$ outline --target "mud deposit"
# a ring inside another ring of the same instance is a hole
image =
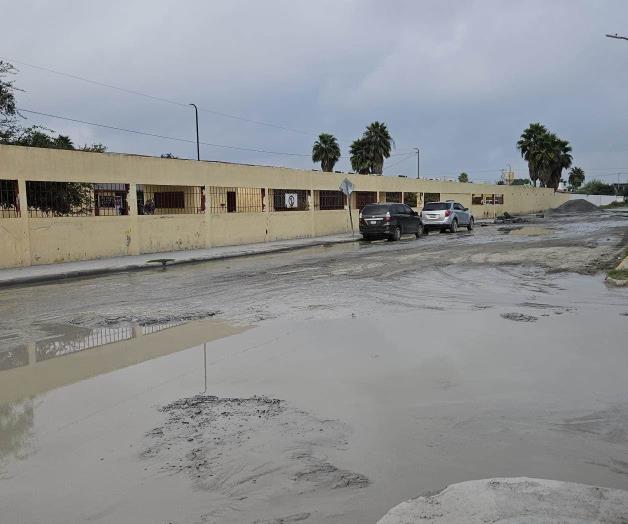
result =
[[[500,315],[503,318],[509,320],[520,322],[535,322],[539,318],[531,315],[526,315],[521,313],[507,312],[509,313],[504,313]]]
[[[330,449],[347,449],[350,430],[347,425],[335,420],[321,420],[308,413],[291,407],[285,401],[259,396],[248,398],[222,398],[206,395],[199,395],[189,398],[178,400],[160,408],[166,419],[163,423],[146,434],[147,446],[142,453],[143,459],[157,463],[162,473],[187,475],[197,488],[221,494],[229,500],[228,506],[235,516],[248,505],[247,499],[270,498],[278,493],[298,495],[311,491],[352,490],[369,486],[369,479],[364,475],[338,467],[327,460],[326,456]],[[302,513],[296,515],[301,520],[308,518]],[[293,522],[296,517],[292,514],[291,519],[280,522]],[[203,517],[209,522],[212,515],[208,514]],[[229,516],[221,513],[221,519]]]

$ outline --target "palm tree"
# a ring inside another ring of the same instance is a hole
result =
[[[577,189],[584,183],[585,177],[585,173],[583,169],[579,167],[574,166],[570,171],[568,181],[569,185]]]
[[[520,150],[522,158],[528,162],[529,174],[531,180],[534,186],[539,178],[539,170],[534,160],[535,155],[543,138],[548,134],[547,128],[538,122],[536,123],[532,123],[525,129],[517,143],[516,147]]]
[[[557,189],[561,178],[562,170],[570,167],[572,162],[571,147],[567,141],[561,139],[553,133],[548,132],[539,138],[530,152],[528,162],[533,168],[541,186]]]
[[[390,157],[391,151],[394,146],[394,142],[385,124],[377,121],[375,121],[368,126],[362,138],[366,141],[366,148],[370,159],[371,169],[371,173],[381,174],[383,170],[384,159]]]
[[[358,138],[350,145],[350,158],[352,169],[359,174],[369,174],[371,171],[371,159],[368,150],[366,140],[363,138]]]
[[[321,167],[324,172],[332,172],[341,155],[341,151],[336,138],[332,135],[327,133],[321,133],[314,145],[312,151],[312,162],[321,162]]]
[[[549,181],[546,185],[556,190],[560,183],[563,169],[569,169],[572,164],[572,154],[571,156],[572,149],[568,141],[563,140],[553,135],[554,139],[554,147],[555,161],[551,176]]]

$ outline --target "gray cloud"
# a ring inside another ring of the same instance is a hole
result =
[[[3,27],[0,55],[156,95],[311,132],[309,136],[200,113],[203,141],[309,154],[315,133],[328,130],[347,142],[359,135],[368,122],[377,119],[387,122],[401,153],[420,145],[423,174],[454,175],[465,169],[476,179],[495,179],[508,161],[522,177],[527,172],[513,145],[527,123],[539,120],[573,143],[575,164],[582,165],[590,175],[628,172],[628,149],[625,138],[628,115],[628,42],[603,38],[605,33],[623,31],[619,22],[628,18],[628,4],[621,1],[432,1],[321,0],[250,2],[238,0],[205,2],[119,1],[100,3],[56,0],[2,5]],[[172,136],[194,139],[192,110],[156,102],[19,66],[20,105],[31,109]],[[193,157],[194,146],[37,117],[28,120],[74,136],[78,142],[103,141],[114,151],[158,154],[169,151],[182,156]],[[313,168],[307,157],[291,157],[203,148],[203,158]],[[416,167],[411,157],[387,173],[414,176]],[[349,168],[345,141],[341,169]]]

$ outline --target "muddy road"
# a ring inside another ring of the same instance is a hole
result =
[[[163,271],[159,269],[0,290],[0,342],[18,344],[47,336],[61,324],[85,327],[120,326],[134,321],[149,324],[194,320],[215,316],[234,323],[249,324],[275,318],[338,318],[355,314],[369,314],[383,309],[464,308],[482,307],[486,303],[509,301],[510,288],[547,290],[547,274],[566,271],[589,275],[612,266],[623,246],[628,243],[628,212],[594,212],[583,216],[530,217],[530,223],[481,227],[454,235],[433,233],[418,240],[408,236],[397,243],[383,241],[310,248],[293,252],[179,266]]]
[[[0,515],[9,522],[267,523],[374,522],[399,502],[453,483],[483,478],[529,476],[628,489],[628,351],[628,290],[606,287],[599,269],[610,265],[627,243],[628,214],[598,212],[579,217],[550,217],[523,224],[478,227],[473,233],[441,234],[398,242],[355,243],[270,255],[0,290]]]

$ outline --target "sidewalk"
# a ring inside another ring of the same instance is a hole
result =
[[[356,235],[347,234],[290,240],[210,248],[206,249],[146,254],[57,264],[43,265],[11,269],[0,269],[0,287],[37,282],[51,281],[74,277],[94,275],[134,270],[161,268],[160,263],[147,263],[152,260],[169,259],[168,265],[203,261],[226,259],[297,250],[304,248],[332,244],[349,243],[362,238],[357,232]]]

